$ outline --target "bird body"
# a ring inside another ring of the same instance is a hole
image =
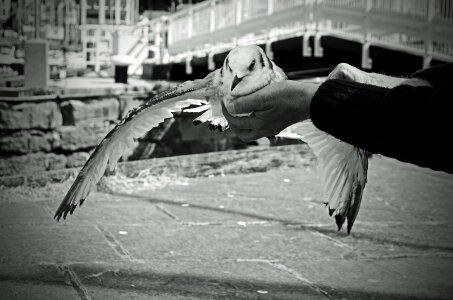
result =
[[[222,101],[226,107],[234,104],[234,99],[253,93],[272,83],[288,79],[283,71],[268,58],[262,49],[256,46],[242,46],[231,50],[220,69],[213,71],[203,79],[184,82],[172,90],[159,94],[140,106],[130,111],[102,140],[79,173],[54,215],[57,220],[73,212],[77,205],[82,204],[91,191],[99,181],[107,168],[114,170],[117,162],[126,149],[134,145],[134,141],[166,119],[173,117],[172,113],[182,111],[203,113],[193,121],[195,125],[208,122],[209,129],[223,131],[229,126],[222,113]],[[325,187],[326,203],[329,207],[329,214],[334,214],[339,230],[347,218],[349,233],[358,212],[366,179],[368,156],[366,152],[343,142],[319,130],[308,120],[297,126],[297,132],[312,148],[318,159]]]

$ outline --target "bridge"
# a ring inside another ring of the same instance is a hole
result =
[[[360,44],[360,66],[364,69],[373,69],[373,58],[369,49],[376,47],[409,54],[420,58],[418,69],[429,66],[435,61],[453,61],[453,3],[447,0],[287,0],[209,0],[197,4],[178,12],[149,22],[152,58],[146,59],[145,64],[156,66],[168,64],[184,64],[186,74],[191,74],[193,61],[200,58],[207,58],[207,68],[211,70],[215,69],[215,56],[228,51],[237,45],[252,44],[262,45],[269,57],[273,58],[273,44],[290,39],[300,42],[301,48],[300,57],[324,57],[323,42],[330,37]]]

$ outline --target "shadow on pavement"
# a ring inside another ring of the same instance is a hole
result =
[[[120,269],[115,266],[100,264],[88,265],[77,264],[69,266],[81,277],[78,284],[82,284],[87,291],[83,291],[96,299],[96,292],[101,292],[105,297],[110,289],[114,295],[118,294],[153,297],[153,299],[235,299],[239,300],[258,299],[278,299],[282,300],[291,299],[340,299],[345,296],[349,299],[383,299],[416,300],[420,299],[433,300],[439,297],[420,297],[408,294],[378,292],[367,289],[362,290],[343,288],[335,288],[319,285],[315,287],[299,282],[293,284],[272,282],[266,281],[241,279],[238,275],[226,273],[219,271],[219,276],[205,276],[190,274],[154,272],[152,263],[146,265],[147,270],[138,270],[124,266]],[[59,277],[49,278],[49,269],[55,265],[33,265],[28,268],[27,272],[20,275],[0,273],[0,281],[44,285],[50,289],[54,287],[72,285],[63,279],[65,275],[61,272]]]

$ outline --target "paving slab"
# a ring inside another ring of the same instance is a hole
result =
[[[182,226],[178,225],[154,226],[107,226],[106,228],[120,244],[124,246],[134,258],[147,260],[164,259],[207,259],[211,260],[232,259],[266,259],[270,260],[277,259],[281,255],[287,256],[296,253],[309,257],[339,257],[347,250],[322,237],[316,237],[309,231],[300,230],[296,231],[289,230],[284,226],[243,226],[238,224],[234,227],[214,226]],[[125,231],[129,234],[123,235],[119,231]]]
[[[267,263],[243,261],[168,261],[160,260],[147,262],[146,264],[110,265],[91,264],[75,265],[71,266],[78,275],[82,283],[93,298],[98,299],[106,298],[113,299],[120,299],[131,294],[133,299],[259,299],[326,299],[322,293],[315,288],[280,270]]]
[[[77,226],[81,224],[87,225],[106,224],[144,224],[158,222],[163,222],[171,220],[168,216],[160,211],[156,205],[150,205],[145,201],[123,196],[119,196],[103,193],[93,193],[83,204],[74,211],[73,215],[69,215],[66,220],[61,219],[60,224],[64,225]],[[60,201],[47,202],[47,210],[52,217],[59,205]],[[57,224],[54,220],[54,224]]]
[[[161,203],[165,208],[183,221],[192,222],[212,222],[217,213],[223,214],[224,221],[243,221],[252,220],[257,221],[302,224],[320,223],[325,224],[333,224],[321,199],[321,188],[316,177],[316,173],[309,169],[301,170],[277,170],[272,172],[273,176],[263,176],[259,173],[255,173],[243,175],[231,175],[223,177],[199,178],[189,180],[185,186],[177,185],[172,186],[165,190],[159,190],[152,193],[145,191],[135,193],[131,196],[157,203]],[[184,209],[190,206],[192,209]]]
[[[438,172],[425,168],[421,168],[414,165],[399,162],[395,160],[381,157],[377,157],[370,160],[369,169],[368,182],[364,192],[361,210],[358,217],[359,221],[379,222],[396,221],[415,224],[426,221],[445,222],[451,222],[453,207],[453,176],[442,172]],[[388,213],[378,214],[374,212],[379,211],[384,212],[388,209]]]
[[[310,278],[310,282],[314,285],[323,287],[327,293],[335,299],[452,299],[453,291],[453,263],[453,259],[409,257],[408,258],[364,260],[334,260],[322,261],[298,260],[284,261],[303,277]]]
[[[46,202],[32,203],[34,202],[22,203],[17,203],[12,202],[8,203],[0,203],[0,228],[10,225],[17,226],[49,225],[52,225],[53,222],[50,216],[48,211],[46,211]]]

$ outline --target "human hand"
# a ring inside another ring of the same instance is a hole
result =
[[[295,123],[303,121],[309,118],[311,100],[318,88],[320,84],[298,82],[287,80],[280,82],[271,84],[252,94],[229,101],[226,105],[222,102],[223,113],[228,122],[230,129],[232,129],[240,139],[246,142],[263,137],[275,136],[287,127]],[[249,116],[243,117],[234,117],[233,115],[249,114],[253,113]]]

